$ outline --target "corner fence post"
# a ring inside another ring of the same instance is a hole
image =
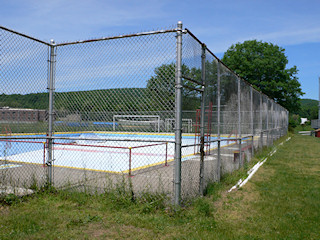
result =
[[[174,171],[174,204],[176,207],[180,206],[181,192],[181,149],[182,127],[182,23],[180,20],[177,25],[176,55],[176,59],[175,94],[175,147],[174,164],[175,162]]]
[[[199,182],[199,192],[200,196],[202,196],[204,192],[204,154],[205,156],[204,147],[204,128],[205,108],[205,71],[206,51],[206,47],[203,43],[202,45],[201,64],[201,78],[202,82],[201,103],[201,107],[200,128],[200,161]],[[209,123],[210,122],[206,123],[209,124]]]
[[[49,79],[48,83],[49,99],[48,120],[48,132],[47,137],[48,149],[47,160],[46,164],[48,168],[47,172],[48,184],[51,185],[53,184],[52,164],[54,159],[53,158],[53,138],[52,140],[53,133],[53,129],[54,113],[53,109],[54,103],[54,88],[55,66],[55,44],[54,40],[51,40],[50,52],[49,67]]]

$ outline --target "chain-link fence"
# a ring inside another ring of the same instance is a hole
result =
[[[0,102],[1,151],[0,186],[38,187],[49,183],[58,188],[84,188],[100,192],[124,187],[136,195],[150,193],[173,200],[174,204],[203,193],[210,182],[219,181],[222,174],[234,171],[250,160],[255,150],[271,144],[287,131],[288,111],[241,79],[226,66],[201,42],[187,29],[178,24],[178,28],[61,44],[46,43],[0,26],[0,79],[1,83]]]

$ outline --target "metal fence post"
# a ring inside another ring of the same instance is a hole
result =
[[[218,157],[217,164],[217,178],[219,182],[220,180],[221,162],[221,151],[220,146],[221,148],[220,135],[220,114],[220,102],[221,98],[220,87],[220,61],[218,61],[217,68],[217,136],[218,140],[217,159]]]
[[[181,196],[181,148],[182,126],[182,23],[180,20],[177,25],[177,34],[176,49],[177,47],[176,56],[176,71],[175,94],[175,147],[174,164],[175,162],[174,171],[175,171],[174,178],[174,205],[179,207]]]
[[[260,120],[259,118],[260,124],[260,146],[262,150],[263,147],[263,113],[262,115],[263,108],[262,99],[262,95],[260,92],[260,110],[259,114]]]
[[[267,107],[266,114],[266,118],[267,124],[266,122],[267,128],[267,146],[269,146],[269,99],[267,99]]]
[[[271,144],[272,146],[275,136],[274,136],[275,134],[275,129],[274,131],[275,125],[275,120],[274,105],[274,101],[271,101],[272,105],[271,103]]]
[[[253,157],[254,153],[254,124],[253,107],[253,90],[251,86],[250,88],[250,112],[251,128],[252,138],[251,153],[251,157]]]
[[[206,47],[203,43],[202,47],[201,64],[201,78],[203,86],[202,88],[201,97],[201,108],[200,127],[200,162],[199,181],[199,194],[202,196],[204,192],[204,154],[205,156],[204,149],[204,128],[205,108],[205,71],[206,51]],[[209,123],[210,122],[206,123],[209,124]]]
[[[242,159],[242,154],[241,149],[242,151],[242,146],[241,129],[241,98],[241,84],[239,76],[237,79],[238,81],[238,130],[239,146],[239,168],[241,167]]]
[[[52,140],[53,130],[54,113],[53,111],[54,99],[53,95],[54,91],[54,82],[55,72],[54,74],[55,66],[55,44],[54,40],[51,40],[50,52],[49,67],[49,79],[48,83],[49,99],[48,120],[48,135],[47,133],[48,141],[47,139],[48,145],[47,163],[48,184],[51,185],[53,184],[52,164],[53,162],[53,138]]]
[[[286,108],[286,114],[287,112],[286,117],[287,118],[286,125],[286,134],[288,134],[289,122],[289,112]]]
[[[276,112],[277,124],[276,124],[278,136],[276,137],[279,138],[283,135],[281,134],[280,121],[280,109],[278,105],[276,105],[276,110],[277,108]]]

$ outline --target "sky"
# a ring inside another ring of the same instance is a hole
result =
[[[186,0],[182,1],[166,0],[62,0],[44,1],[40,0],[0,0],[0,25],[48,42],[53,39],[57,42],[63,42],[96,38],[161,29],[171,27],[175,27],[178,21],[182,21],[184,26],[196,35],[202,42],[206,43],[207,47],[221,59],[224,52],[233,44],[247,40],[255,39],[276,44],[283,48],[289,61],[287,67],[297,66],[299,82],[304,93],[303,98],[319,99],[320,57],[320,0],[314,0],[210,0]]]

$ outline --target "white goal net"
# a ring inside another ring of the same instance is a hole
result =
[[[113,118],[113,129],[114,131],[118,128],[125,130],[136,130],[147,131],[151,130],[156,132],[160,132],[160,124],[161,120],[159,115],[114,115]]]

